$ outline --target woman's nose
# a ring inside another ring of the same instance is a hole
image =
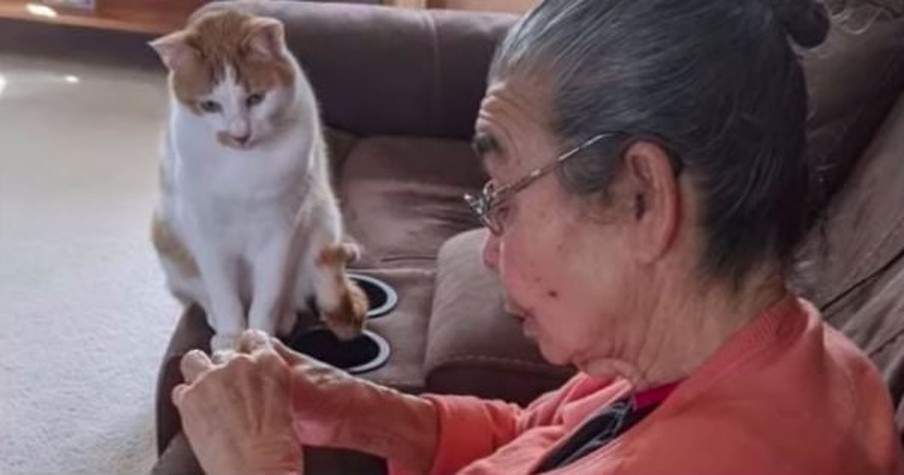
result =
[[[496,271],[497,269],[499,250],[499,237],[490,232],[487,232],[483,243],[482,256],[484,264],[490,270]]]

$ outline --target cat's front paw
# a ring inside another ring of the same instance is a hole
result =
[[[346,265],[352,264],[358,261],[361,257],[362,251],[359,245],[355,243],[350,242],[346,242],[341,244],[342,251],[344,255]]]
[[[210,345],[212,354],[219,353],[226,353],[239,351],[239,343],[241,335],[237,334],[218,334],[220,333],[214,335],[211,339]]]
[[[324,311],[322,319],[328,328],[341,340],[350,340],[359,336],[363,330],[366,322],[366,314],[369,307],[369,303],[366,294],[353,282],[347,279],[340,297],[338,307],[333,311]]]

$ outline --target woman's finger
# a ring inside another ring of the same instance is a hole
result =
[[[214,364],[206,354],[199,350],[193,350],[183,355],[180,366],[183,376],[186,382],[190,384],[196,381],[200,376],[214,368]]]
[[[248,330],[241,335],[239,343],[239,351],[249,354],[259,350],[267,350],[272,349],[271,338],[265,333],[259,330]]]
[[[177,408],[181,408],[181,406],[185,393],[188,389],[188,384],[180,384],[175,386],[171,393],[171,400]]]

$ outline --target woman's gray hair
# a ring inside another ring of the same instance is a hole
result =
[[[802,46],[817,46],[826,36],[830,22],[822,4],[809,0],[544,0],[512,29],[498,50],[490,70],[491,83],[517,76],[535,76],[551,79],[551,127],[567,148],[602,132],[621,131],[621,138],[605,143],[562,167],[559,175],[566,188],[579,195],[603,195],[621,162],[620,151],[631,140],[653,140],[665,149],[679,168],[688,174],[702,200],[701,221],[706,245],[701,264],[706,275],[729,277],[738,282],[766,258],[787,265],[807,226],[808,177],[805,155],[806,88],[802,69],[788,37]]]

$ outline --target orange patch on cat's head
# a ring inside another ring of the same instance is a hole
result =
[[[204,14],[193,20],[186,28],[151,42],[152,46],[172,73],[171,82],[176,98],[197,112],[197,99],[210,93],[217,84],[224,79],[227,68],[231,68],[235,73],[235,80],[250,94],[264,92],[275,88],[288,86],[294,81],[294,70],[288,56],[282,23],[272,18],[257,17],[233,10],[224,10]]]

